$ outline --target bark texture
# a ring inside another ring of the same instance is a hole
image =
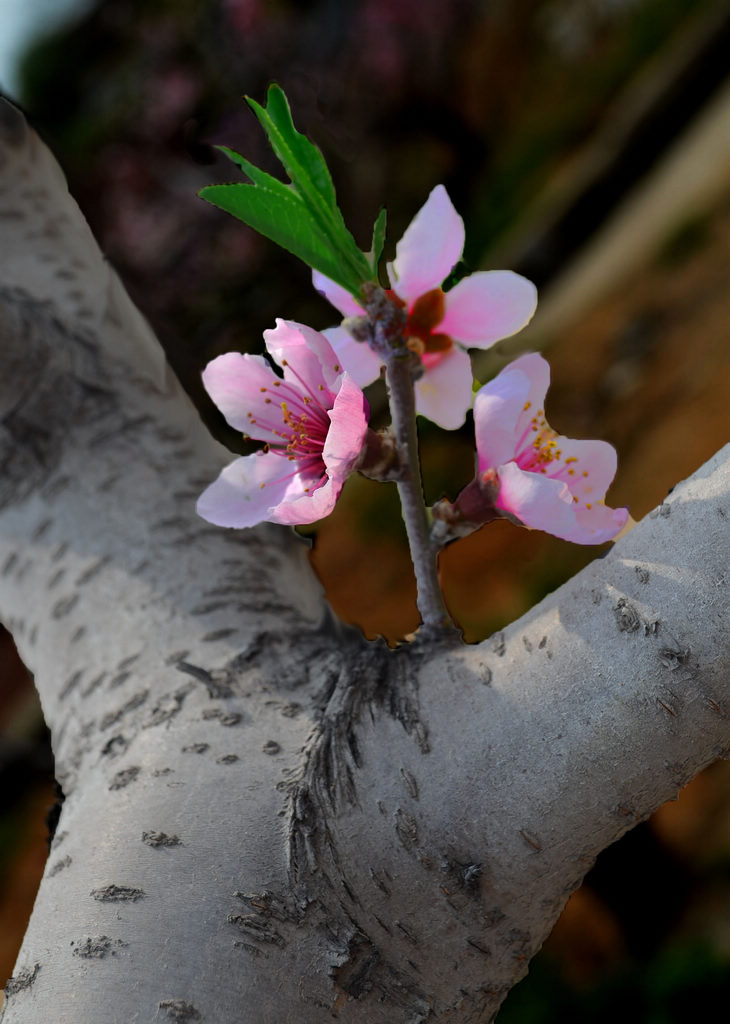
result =
[[[188,400],[168,375],[154,339],[95,246],[53,160],[12,106],[0,106],[0,612],[38,684],[67,800],[23,949],[8,989],[2,1024],[125,1024],[140,1022],[411,1024],[488,1022],[527,965],[597,853],[730,748],[730,645],[728,641],[730,453],[726,448],[611,550],[504,632],[472,648],[417,643],[392,652],[334,621],[308,565],[305,546],[275,526],[237,533],[211,527],[194,517],[194,499],[229,456],[208,437]]]

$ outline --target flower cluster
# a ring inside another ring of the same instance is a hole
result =
[[[229,352],[212,361],[202,375],[205,387],[230,424],[248,437],[266,442],[262,451],[232,461],[198,499],[198,513],[208,521],[222,526],[245,527],[268,521],[291,525],[310,523],[329,515],[349,473],[378,463],[368,426],[369,408],[361,388],[374,381],[388,356],[337,326],[322,334],[300,324],[278,319],[276,328],[263,333],[270,358],[282,369],[280,376],[264,357]],[[616,452],[606,442],[572,440],[557,434],[545,419],[545,398],[549,382],[549,365],[537,353],[520,356],[478,392],[473,404],[478,467],[475,478],[452,503],[443,500],[434,507],[434,543],[445,543],[499,516],[580,544],[598,544],[613,539],[627,522],[628,510],[608,508],[603,500],[616,471]],[[403,319],[402,340],[414,356],[416,410],[448,430],[461,426],[472,403],[472,374],[468,347],[486,348],[521,329],[535,313],[536,289],[527,279],[508,271],[476,272],[445,292],[441,286],[463,254],[464,227],[443,186],[437,186],[403,235],[388,271],[392,286],[387,294]],[[366,311],[344,288],[315,271],[314,284],[345,317],[364,317]],[[390,477],[397,476],[398,449],[390,442],[377,449]]]

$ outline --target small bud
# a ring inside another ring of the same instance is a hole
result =
[[[453,503],[444,497],[432,507],[433,524],[431,534],[432,542],[440,549],[455,540],[467,536],[489,522],[505,514],[494,505],[498,491],[498,482],[495,474],[494,479],[488,478],[490,474],[486,473],[474,479],[464,487]]]
[[[372,338],[372,327],[369,320],[366,316],[353,316],[344,318],[341,325],[355,341],[369,343]]]
[[[367,478],[377,480],[382,482],[402,480],[406,465],[405,460],[401,457],[392,428],[389,427],[376,432],[368,429],[359,460],[355,468]]]

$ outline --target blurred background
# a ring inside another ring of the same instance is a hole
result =
[[[471,269],[511,268],[535,280],[541,295],[538,317],[527,331],[474,360],[482,383],[522,350],[542,348],[553,366],[548,418],[562,434],[608,440],[619,449],[619,472],[607,500],[640,518],[728,440],[730,353],[730,0],[381,0],[0,0],[0,88],[23,108],[59,160],[98,240],[164,343],[169,359],[217,435],[236,451],[246,450],[201,392],[198,374],[208,360],[227,350],[262,351],[262,333],[279,315],[321,328],[336,322],[333,310],[311,289],[307,269],[195,195],[207,183],[236,180],[236,170],[211,147],[222,142],[278,174],[244,94],[263,100],[268,82],[278,80],[290,98],[297,126],[317,142],[330,164],[345,218],[364,249],[380,205],[388,205],[390,250],[434,185],[443,182],[467,225],[466,265]],[[720,762],[601,857],[523,982],[505,1003],[498,1024],[549,1024],[559,1021],[693,1022],[730,998],[730,771]],[[46,854],[46,813],[53,803],[52,759],[31,684],[6,632],[0,635],[0,987],[10,973]],[[337,612],[370,635],[397,641],[416,627],[415,590],[394,488],[351,477],[334,513],[311,531],[313,563]],[[499,522],[446,549],[441,566],[447,601],[470,641],[480,640],[516,617],[600,553]],[[421,420],[427,499],[454,495],[473,473],[472,428],[448,434]],[[371,405],[383,409],[376,384]]]

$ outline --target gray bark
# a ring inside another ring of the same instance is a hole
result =
[[[98,251],[51,158],[14,109],[4,104],[0,116],[0,341],[0,615],[36,677],[67,801],[2,1016],[3,1024],[128,1024],[135,1021],[381,1024],[489,1021],[598,853],[730,747],[727,544],[730,524],[730,449],[719,454],[611,550],[498,636],[471,648],[415,644],[392,651],[364,640],[331,616],[298,540],[275,526],[237,533],[211,527],[194,517],[194,498],[229,456],[210,439],[186,397],[167,373],[153,337]]]

